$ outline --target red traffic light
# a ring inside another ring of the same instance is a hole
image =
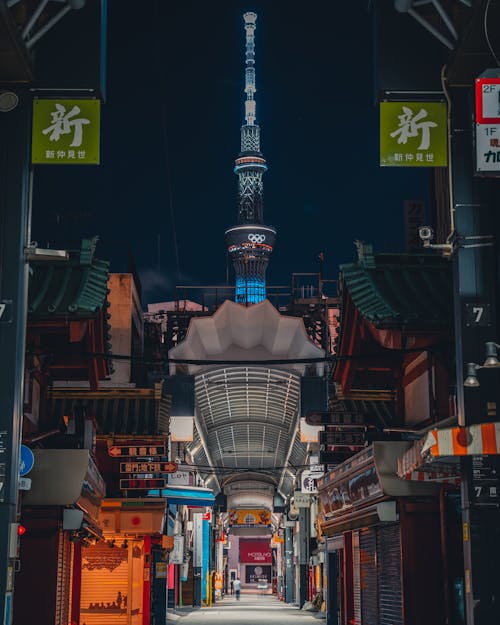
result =
[[[19,523],[17,530],[17,531],[18,536],[22,536],[27,532],[26,527],[20,524]]]

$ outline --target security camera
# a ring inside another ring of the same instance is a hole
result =
[[[434,236],[434,231],[432,227],[428,226],[420,226],[418,230],[420,239],[425,243],[429,243],[433,240]]]

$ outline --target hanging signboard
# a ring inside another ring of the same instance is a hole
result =
[[[325,431],[320,433],[320,450],[328,451],[334,451],[330,448],[342,446],[343,447],[363,447],[365,444],[365,428],[360,427],[356,428],[344,428],[336,430]]]
[[[187,486],[192,485],[193,480],[191,478],[191,473],[187,471],[178,470],[178,471],[168,474],[168,483],[171,485],[178,485]]]
[[[334,410],[330,412],[310,412],[305,418],[306,422],[311,426],[315,426],[353,424],[353,425],[362,423],[364,416],[363,414],[358,412]]]
[[[147,458],[158,456],[166,456],[166,450],[164,444],[155,445],[149,445],[139,445],[125,446],[111,445],[108,449],[108,455],[118,458],[122,457]]]
[[[322,473],[314,473],[311,471],[303,471],[301,475],[301,493],[315,494],[318,492],[317,485],[317,481],[322,475]]]
[[[142,462],[130,461],[132,462],[120,462],[120,473],[142,474],[147,473],[166,473],[171,474],[176,473],[178,466],[176,462],[150,462],[146,461]]]
[[[169,563],[174,564],[182,564],[184,560],[184,536],[180,535],[176,535],[174,538],[173,550],[170,552],[169,559]]]
[[[494,125],[488,124],[476,124],[476,171],[480,173],[493,173],[500,172],[500,124]]]
[[[422,101],[400,102],[380,102],[380,166],[409,167],[440,167],[447,166],[447,111],[445,102],[426,102]]]
[[[294,506],[297,508],[309,508],[311,504],[311,498],[309,493],[303,493],[300,491],[294,491]]]
[[[352,452],[349,451],[345,452],[340,452],[332,451],[328,449],[322,450],[320,448],[320,463],[327,465],[337,465],[343,462],[351,456]]]
[[[230,509],[228,520],[230,525],[247,526],[271,525],[271,512],[264,509]]]
[[[476,107],[475,114],[476,119],[475,130],[476,154],[476,172],[485,176],[490,175],[494,177],[500,175],[500,77],[498,69],[489,69],[484,72],[482,76],[476,79],[475,84]]]
[[[34,99],[33,104],[32,150],[32,164],[99,164],[100,160],[100,101],[93,99],[68,100],[64,99]]]
[[[120,490],[138,490],[161,489],[166,487],[166,480],[163,478],[142,478],[138,479],[120,479]]]
[[[495,124],[500,123],[500,76],[495,77],[480,77],[476,79],[475,84],[476,112],[476,122],[480,124]],[[498,69],[494,70],[487,70],[485,74],[489,73],[498,74]]]

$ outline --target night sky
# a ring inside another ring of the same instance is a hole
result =
[[[83,236],[100,235],[99,257],[112,260],[112,271],[127,270],[127,248],[132,248],[142,282],[144,304],[171,298],[173,284],[225,284],[226,277],[225,229],[237,221],[237,178],[231,169],[239,149],[239,130],[243,117],[244,46],[243,13],[252,9],[258,13],[256,37],[257,116],[261,129],[262,150],[270,167],[264,178],[264,220],[278,229],[277,245],[268,270],[268,284],[289,284],[292,272],[318,271],[318,252],[325,252],[325,276],[336,279],[339,265],[355,258],[354,238],[373,243],[376,251],[400,251],[403,246],[403,200],[428,198],[428,172],[408,169],[381,169],[378,163],[378,129],[371,12],[366,1],[335,3],[330,0],[245,2],[229,0],[171,2],[160,0],[109,0],[108,93],[101,120],[101,165],[97,167],[38,167],[35,172],[32,237],[42,245],[72,247]],[[178,276],[169,201],[174,211],[180,273]]]

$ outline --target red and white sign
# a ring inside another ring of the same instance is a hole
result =
[[[500,78],[496,77],[491,77],[485,78],[481,77],[476,79],[475,83],[476,91],[476,122],[479,124],[496,124],[500,123],[500,102],[499,98],[500,92]]]
[[[483,176],[498,177],[500,173],[500,78],[498,69],[487,69],[475,82],[476,104],[475,142],[476,146],[476,172]]]
[[[265,564],[272,564],[272,551],[270,545],[270,540],[240,539],[240,563]]]
[[[203,515],[203,520],[205,521],[209,521],[207,522],[212,523],[212,510],[211,508],[207,508],[205,513]]]

